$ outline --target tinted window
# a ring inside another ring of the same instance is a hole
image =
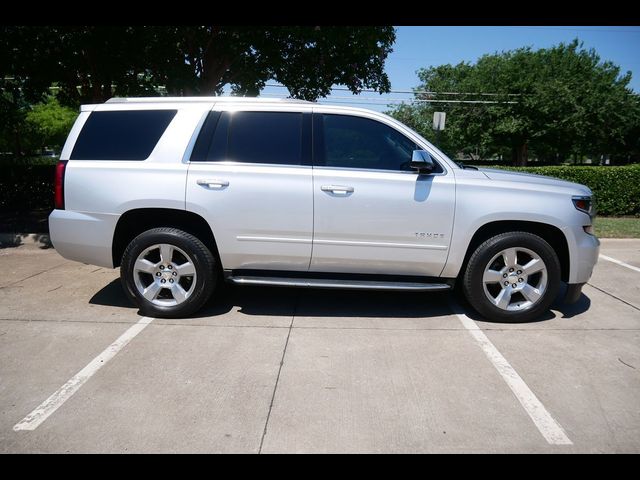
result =
[[[301,156],[301,135],[302,113],[278,112],[236,112],[231,116],[231,120],[228,141],[227,158],[231,161],[251,163],[287,164],[299,165]]]
[[[202,126],[191,154],[190,161],[203,161],[207,160],[209,150],[212,142],[213,134],[216,130],[217,125],[220,117],[220,111],[211,111],[207,116]]]
[[[225,111],[221,116],[214,134],[207,157],[207,161],[223,161],[227,159],[229,128],[231,114]]]
[[[301,154],[302,114],[293,112],[223,112],[218,121],[217,126],[210,141],[206,161],[231,161],[247,163],[258,163],[300,165],[301,161]],[[212,135],[203,128],[201,136]],[[196,144],[202,143],[200,136]],[[199,160],[199,158],[192,156],[192,160]]]
[[[360,117],[340,115],[323,114],[322,126],[324,135],[324,143],[318,163],[326,166],[390,170],[410,170],[409,165],[413,151],[418,148],[415,143],[394,129],[380,122]]]
[[[70,157],[73,160],[144,160],[148,158],[158,141],[177,112],[176,110],[138,110],[134,111],[115,111],[95,112],[91,113],[78,137]]]

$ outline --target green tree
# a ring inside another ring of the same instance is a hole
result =
[[[223,85],[230,84],[234,93],[244,95],[258,93],[270,78],[287,86],[294,98],[313,100],[329,94],[331,86],[336,84],[345,85],[355,94],[368,87],[385,93],[391,85],[384,71],[384,64],[395,38],[395,30],[391,27],[306,26],[302,27],[227,27],[203,26],[199,27],[153,27],[152,34],[155,44],[150,53],[151,67],[159,82],[167,86],[169,92],[181,94],[221,93]]]
[[[78,114],[76,109],[61,106],[55,97],[50,96],[43,102],[32,105],[18,92],[16,98],[11,98],[7,92],[0,97],[0,152],[11,152],[18,157],[37,153],[45,147],[49,147],[60,150]]]
[[[66,138],[78,115],[77,110],[67,107],[61,106],[56,97],[50,96],[45,103],[36,104],[26,115],[26,120],[30,131],[34,132],[34,148],[41,149],[45,147],[52,147],[58,150],[62,147]]]
[[[15,156],[22,156],[30,150],[34,132],[26,120],[30,105],[25,96],[18,82],[11,79],[5,79],[4,86],[0,91],[0,153],[12,152]]]
[[[391,87],[383,66],[395,39],[394,27],[346,27],[314,26],[295,27],[165,26],[119,27],[98,26],[82,27],[60,26],[45,27],[2,26],[0,33],[0,78],[10,76],[19,82],[28,98],[42,97],[53,82],[60,86],[58,96],[63,103],[76,106],[80,103],[102,102],[113,96],[158,94],[162,85],[172,95],[199,95],[220,93],[225,85],[230,84],[235,94],[257,94],[270,78],[287,86],[293,97],[311,100],[327,95],[334,84],[346,85],[354,94],[368,87],[385,93]]]
[[[617,152],[629,148],[632,141],[631,131],[638,122],[638,97],[628,86],[631,76],[629,72],[621,76],[619,67],[610,62],[603,62],[594,50],[585,50],[579,40],[536,51],[528,48],[482,56],[475,64],[465,63],[421,69],[418,74],[422,84],[415,90],[435,92],[457,92],[465,95],[450,96],[439,94],[415,93],[416,98],[423,100],[470,100],[489,103],[453,103],[435,104],[447,112],[447,126],[451,145],[457,151],[469,153],[475,150],[484,154],[510,153],[514,165],[526,165],[530,149],[542,158],[564,160],[572,153],[600,153]],[[428,103],[403,107],[414,110],[412,117],[428,116],[434,107]],[[406,111],[397,109],[391,114],[407,116]]]

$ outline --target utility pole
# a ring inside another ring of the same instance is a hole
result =
[[[440,149],[440,132],[445,129],[446,112],[434,112],[433,121],[433,128],[436,132],[436,146]]]

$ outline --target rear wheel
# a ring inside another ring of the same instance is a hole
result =
[[[560,265],[558,257],[550,245],[539,236],[526,232],[508,232],[491,238],[480,245],[471,256],[464,274],[463,290],[467,299],[473,308],[489,320],[519,322],[533,320],[546,311],[557,295],[560,287]]]
[[[124,252],[121,264],[121,278],[125,291],[129,297],[140,309],[144,315],[169,318],[187,316],[201,308],[211,295],[216,285],[215,258],[206,246],[196,237],[180,230],[171,228],[155,228],[138,235],[129,245]]]

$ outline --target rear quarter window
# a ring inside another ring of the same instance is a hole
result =
[[[140,161],[148,158],[171,121],[176,114],[178,110],[131,110],[129,111],[112,111],[92,112],[83,127],[73,148],[70,158],[72,160],[136,160]]]

